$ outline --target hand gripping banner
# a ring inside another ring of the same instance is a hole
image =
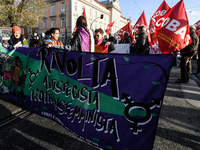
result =
[[[47,49],[43,47],[39,48],[18,48],[11,51],[0,46],[1,53],[0,58],[1,62],[1,95],[11,98],[27,108],[32,112],[51,119],[60,124],[68,130],[82,139],[94,145],[104,149],[125,150],[131,150],[152,149],[154,140],[160,111],[170,72],[173,62],[172,55],[134,55],[118,54],[96,53],[90,53],[62,50],[53,48]]]

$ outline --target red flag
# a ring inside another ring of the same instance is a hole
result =
[[[133,28],[138,34],[139,32],[138,31],[138,27],[142,25],[146,25],[144,26],[148,27],[148,23],[147,23],[144,11],[143,11],[141,15],[135,24]]]
[[[124,39],[124,33],[126,33],[126,31],[129,35],[130,36],[132,37],[132,42],[134,39],[131,28],[131,22],[129,22],[129,23],[119,30],[117,32],[119,36],[120,36],[123,41]]]
[[[156,23],[161,17],[165,15],[168,10],[169,12],[170,7],[169,6],[166,2],[165,0],[163,2],[157,10],[152,17],[150,21],[149,28],[151,40],[152,45],[156,44],[157,40],[157,31],[158,31],[155,24],[156,24]]]
[[[107,35],[110,33],[110,29],[113,25],[115,22],[116,21],[113,22],[109,24],[108,23],[107,29],[105,31]]]
[[[85,10],[85,6],[84,8],[83,12],[83,16],[87,19]]]
[[[85,9],[84,7],[83,14],[82,14],[87,20]],[[75,32],[77,29],[77,27],[75,26],[73,31]]]
[[[150,37],[149,30],[147,29],[148,27],[148,25],[145,15],[144,10],[141,15],[137,21],[134,27],[132,28],[138,33],[139,33],[138,28],[139,26],[144,25],[146,26],[147,31],[146,29],[146,32],[149,38],[149,44],[151,44],[150,40],[151,42]]]
[[[194,25],[196,28],[196,30],[200,30],[200,19],[199,21],[194,24]]]
[[[95,52],[102,53],[108,53],[108,44],[107,46],[103,45],[95,45]]]
[[[180,0],[180,2],[179,2],[170,10],[161,18],[156,22],[156,26],[159,27],[161,26],[161,28],[158,32],[157,36],[160,48],[162,53],[169,53],[182,49],[193,42],[190,36],[189,29],[189,25],[185,7],[183,1],[184,0]]]

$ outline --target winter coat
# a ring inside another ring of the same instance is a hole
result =
[[[149,49],[149,45],[148,36],[146,33],[146,31],[142,31],[144,32],[140,33],[135,44],[135,54],[145,54],[148,49]]]
[[[126,44],[128,43],[131,44],[132,42],[132,38],[133,37],[129,36],[125,39],[123,39],[125,40],[120,43]]]
[[[91,48],[91,52],[94,52],[94,40],[90,37],[92,37],[91,34],[91,32],[89,31],[90,33],[87,32],[83,27],[79,26],[76,31],[74,36],[73,39],[70,40],[69,45],[71,46],[71,50],[79,51],[88,52],[90,51],[90,46]]]
[[[47,39],[44,41],[44,45],[57,45],[64,46],[62,42],[54,39],[52,37],[51,39]]]
[[[195,32],[196,31],[191,31],[190,34],[191,38],[193,42],[189,45],[184,48],[179,52],[181,52],[181,56],[193,57],[195,53],[194,49],[195,50],[198,50],[199,39]]]
[[[20,39],[16,39],[16,40],[15,44],[12,40],[12,39],[11,37],[8,41],[7,46],[8,49],[13,49],[19,47],[29,47],[28,44],[27,40],[24,38],[23,38],[22,42]]]

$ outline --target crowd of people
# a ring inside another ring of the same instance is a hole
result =
[[[135,34],[134,41],[128,33],[124,33],[124,39],[119,39],[115,33],[114,36],[110,33],[109,36],[104,35],[104,31],[100,28],[95,30],[94,33],[88,29],[87,19],[83,16],[79,16],[77,20],[76,25],[76,31],[66,41],[66,43],[71,50],[87,52],[95,52],[94,45],[103,45],[108,46],[108,53],[112,52],[115,48],[115,44],[130,44],[130,54],[148,54],[149,50],[149,38],[146,32],[146,26],[142,25],[138,27],[138,34]],[[36,47],[45,46],[50,47],[65,48],[64,44],[59,40],[60,32],[59,28],[52,28],[44,33],[42,33],[39,35],[36,33],[33,34],[30,40],[28,46],[28,43],[22,34],[21,29],[17,26],[13,26],[12,30],[12,34],[9,41],[7,43],[7,49],[13,49],[19,47]],[[197,51],[199,47],[199,38],[195,32],[196,28],[192,24],[190,27],[190,35],[193,42],[182,50],[180,50],[181,54],[180,64],[181,72],[181,79],[176,80],[176,83],[187,83],[189,80],[191,72],[191,59],[196,55],[197,64],[198,68],[195,74],[200,73],[200,53]]]
[[[130,47],[131,53],[139,54],[146,53],[146,49],[147,51],[149,46],[148,43],[148,37],[145,31],[147,31],[146,30],[145,26],[140,26],[139,29],[141,28],[141,33],[139,33],[138,40],[135,41],[137,42],[132,42],[132,38],[128,33],[124,33],[124,39],[119,39],[116,34],[112,35],[113,34],[109,33],[109,38],[106,34],[104,37],[104,32],[101,28],[97,29],[93,32],[92,31],[88,29],[87,19],[83,16],[79,16],[76,22],[76,31],[66,40],[66,44],[71,50],[89,52],[95,52],[94,44],[95,45],[103,45],[108,46],[108,52],[115,50],[115,44],[130,44]],[[58,28],[52,28],[44,33],[39,33],[41,34],[34,33],[31,37],[28,43],[26,39],[25,39],[21,32],[21,29],[17,26],[13,26],[12,30],[12,34],[9,41],[7,42],[7,46],[5,46],[9,49],[13,49],[19,47],[39,47],[43,46],[61,48],[65,48],[65,46],[59,39],[60,33],[60,29]]]

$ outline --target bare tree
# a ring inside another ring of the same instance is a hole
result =
[[[16,25],[26,27],[33,27],[38,25],[39,24],[39,20],[44,16],[44,11],[43,11],[47,4],[45,0],[0,0],[0,26],[12,26]]]

